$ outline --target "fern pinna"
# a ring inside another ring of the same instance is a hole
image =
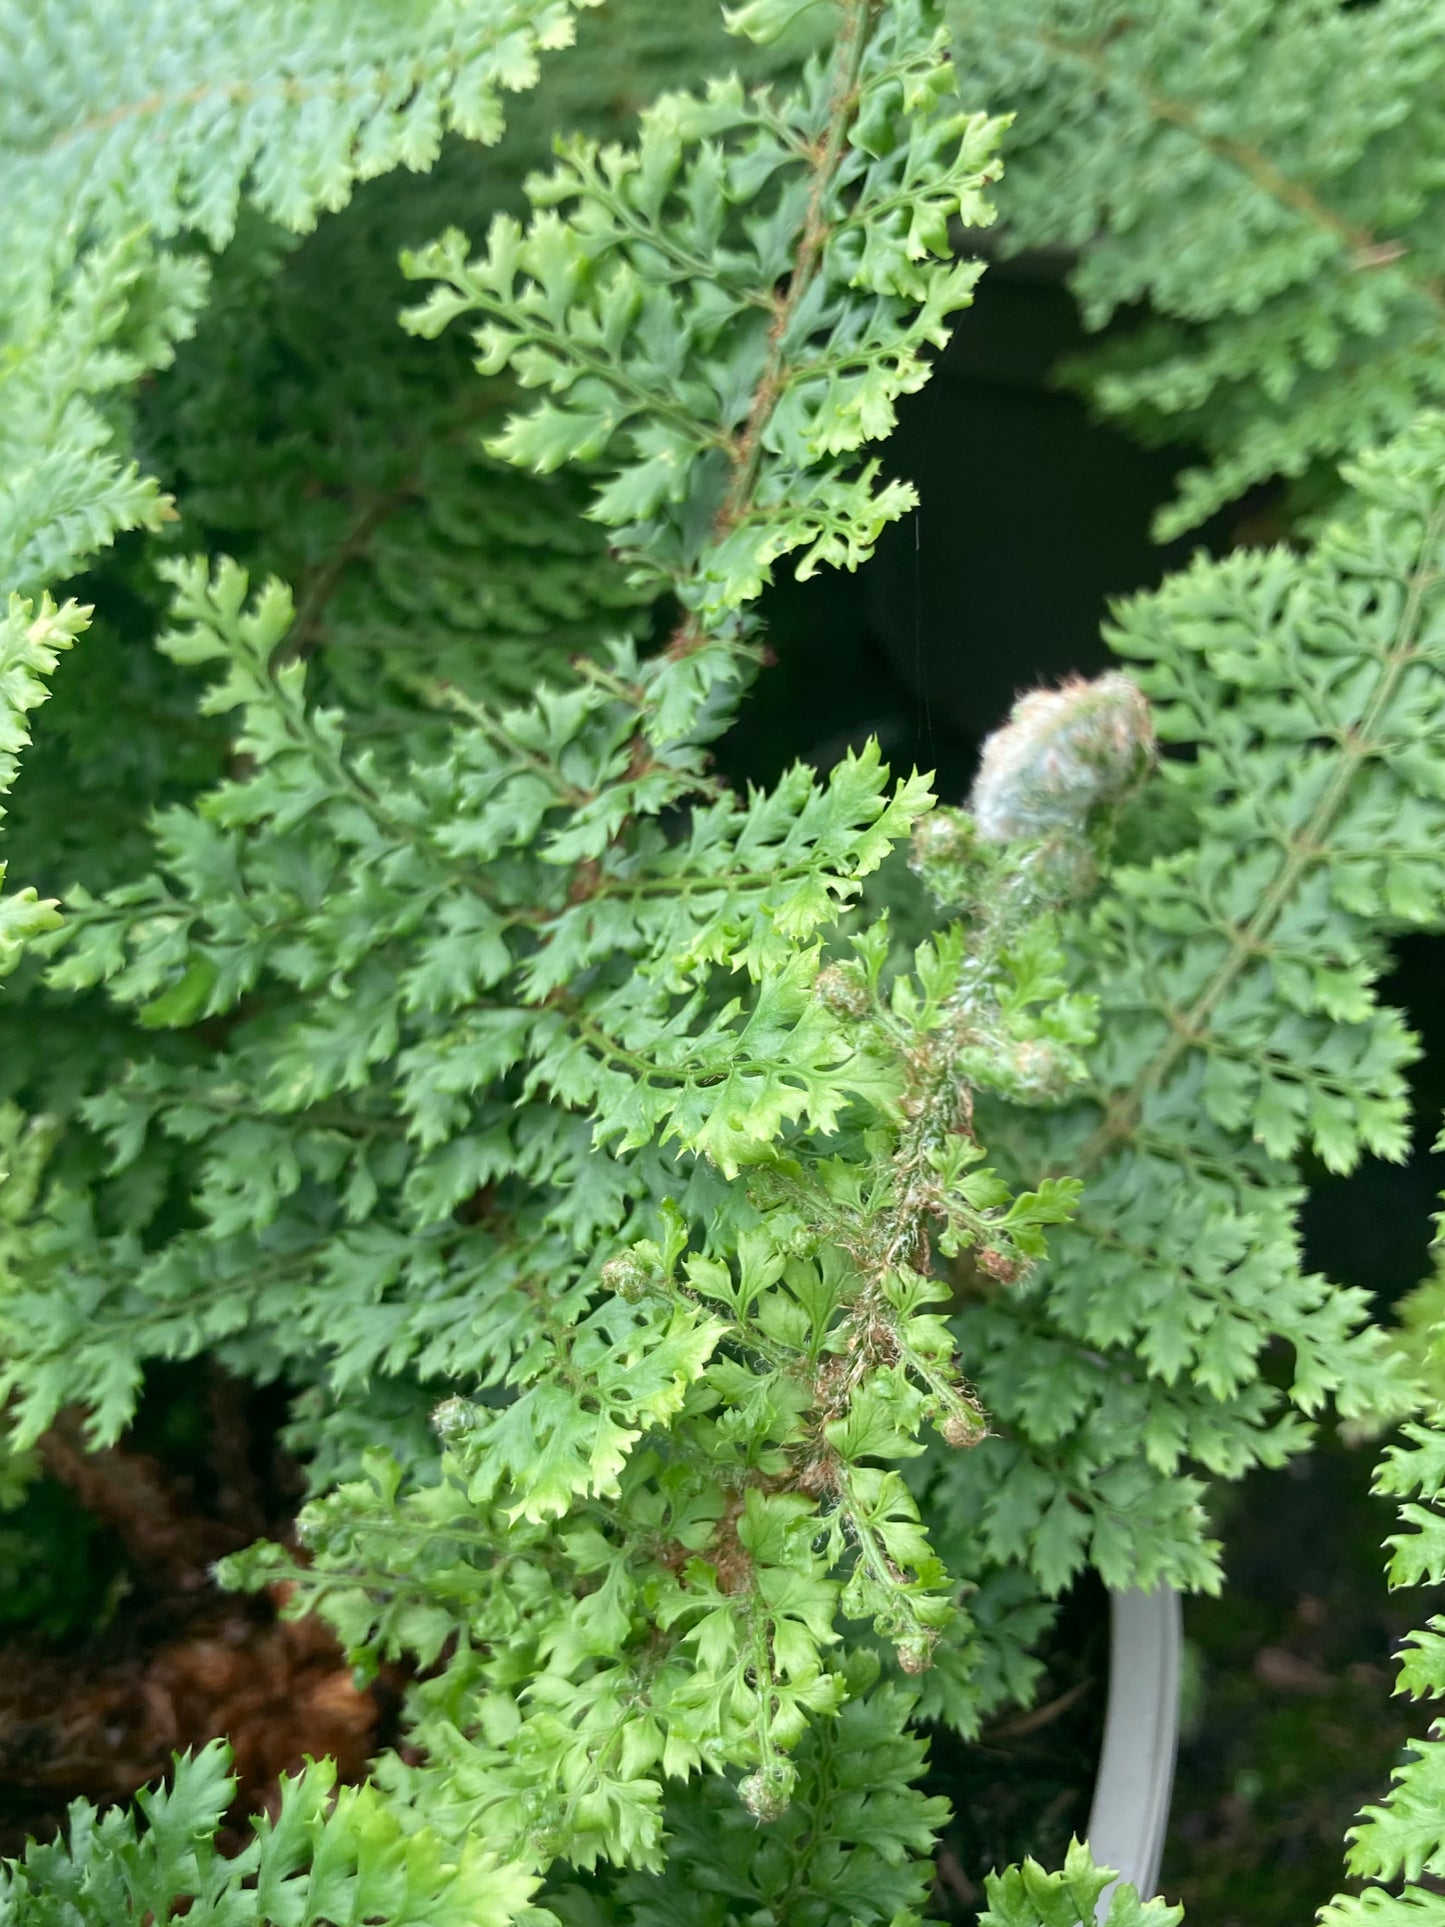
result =
[[[157,687],[202,686],[193,758],[68,892],[59,928],[32,893],[11,913],[31,952],[7,1032],[8,1089],[50,1111],[4,1115],[21,1186],[6,1220],[0,1375],[20,1448],[74,1401],[100,1441],[126,1427],[148,1360],[212,1355],[245,1379],[287,1382],[313,1485],[294,1550],[264,1545],[227,1563],[230,1584],[287,1581],[292,1610],[324,1612],[363,1673],[398,1654],[419,1661],[401,1748],[323,1822],[324,1772],[304,1775],[251,1855],[276,1854],[288,1917],[410,1917],[409,1868],[435,1883],[435,1918],[487,1891],[485,1918],[575,1922],[916,1920],[944,1804],[918,1791],[924,1719],[974,1732],[988,1707],[1026,1690],[1046,1605],[1087,1561],[1112,1584],[1215,1584],[1200,1483],[1294,1451],[1323,1400],[1374,1413],[1406,1397],[1358,1298],[1299,1272],[1293,1157],[1400,1153],[1408,1034],[1372,995],[1390,930],[1439,920],[1443,424],[1432,416],[1352,470],[1348,506],[1314,547],[1205,561],[1117,615],[1123,674],[1029,698],[987,752],[967,811],[937,808],[922,777],[893,781],[874,747],[739,796],[708,761],[766,655],[756,598],[777,568],[855,567],[914,497],[870,455],[970,299],[979,270],[954,243],[988,221],[1001,124],[960,101],[936,9],[922,0],[843,0],[826,41],[785,84],[664,93],[629,143],[573,138],[477,245],[456,230],[407,259],[425,291],[387,377],[417,433],[395,468],[376,456],[374,518],[330,475],[308,496],[284,433],[228,457],[216,395],[270,379],[244,318],[288,250],[263,227],[240,233],[215,273],[216,313],[126,428],[252,559],[295,558],[300,594],[168,535],[115,565],[132,596],[170,595]],[[406,117],[490,134],[457,92],[471,14],[437,6],[427,59],[451,77],[368,99],[276,121],[274,165],[314,182],[304,208],[252,176],[259,211],[302,223],[370,170],[431,155]],[[150,508],[103,503],[126,480],[119,421],[81,423],[88,522],[21,518],[16,579],[53,575]],[[249,92],[237,82],[230,135],[181,116],[158,235],[230,233]],[[12,1875],[12,1911],[49,1885],[118,1894],[159,1838],[115,1817],[100,1861],[83,1811],[68,1852]],[[8,755],[80,613],[16,600],[5,633]],[[1087,1917],[1106,1882],[1079,1852],[1059,1875],[1021,1868],[993,1888],[995,1919]],[[531,49],[564,37],[561,8],[489,12],[488,45],[487,87],[532,78]],[[179,1856],[159,1879],[217,1909],[249,1905],[212,1860]],[[761,46],[797,26],[792,0],[752,0],[732,23]],[[67,1088],[35,1046],[70,1014],[88,1041]],[[20,779],[16,849],[42,851],[45,783]],[[175,1795],[216,1806],[219,1762],[181,1766]],[[1270,1390],[1259,1359],[1275,1338],[1292,1347],[1292,1382]],[[167,245],[154,260],[202,298],[193,255]],[[128,328],[150,312],[142,270],[121,291]],[[214,172],[222,230],[191,206]],[[116,210],[81,199],[102,250]],[[503,594],[468,601],[496,551]],[[310,397],[345,408],[348,369]],[[454,367],[463,321],[481,373]],[[147,334],[153,366],[182,324]]]

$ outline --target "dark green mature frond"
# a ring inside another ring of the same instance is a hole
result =
[[[12,241],[36,266],[65,266],[79,236],[115,234],[143,222],[161,240],[192,231],[218,250],[231,241],[242,196],[284,227],[301,231],[346,202],[357,183],[401,167],[428,169],[450,130],[489,145],[503,132],[503,96],[536,84],[539,53],[571,43],[574,0],[427,0],[403,7],[390,0],[301,0],[283,5],[221,0],[202,11],[174,0],[150,0],[101,17],[61,0],[8,0],[0,18],[0,59],[8,78],[0,116],[0,195]],[[9,255],[3,273],[13,281],[21,262]]]
[[[182,502],[188,531],[293,584],[298,614],[287,647],[311,658],[326,693],[342,701],[355,725],[379,740],[437,721],[435,690],[443,683],[475,698],[520,696],[577,654],[641,626],[649,592],[630,587],[603,534],[579,517],[585,498],[573,477],[532,480],[483,452],[482,438],[503,419],[507,392],[477,382],[459,342],[439,348],[411,343],[395,324],[405,286],[393,264],[377,264],[362,210],[273,275],[226,274],[200,337],[141,411],[148,455]]]
[[[1403,430],[1420,408],[1445,401],[1445,245],[1441,239],[1445,37],[1431,0],[1389,0],[1363,8],[1337,0],[1294,0],[1264,7],[1242,0],[1205,8],[1193,0],[1161,0],[1141,10],[1116,0],[950,0],[959,58],[985,97],[1017,112],[1002,203],[1004,247],[1079,251],[1070,282],[1092,327],[1141,302],[1155,317],[1109,349],[1080,361],[1077,375],[1099,407],[1153,439],[1171,438],[1206,451],[1208,464],[1190,469],[1157,524],[1162,538],[1187,530],[1258,481],[1302,474]]]
[[[1161,739],[1193,749],[1191,760],[1165,762],[1156,781],[1183,799],[1194,833],[1183,851],[1111,871],[1107,894],[1071,935],[1077,981],[1098,989],[1101,1032],[1085,1100],[1052,1117],[990,1118],[990,1143],[1008,1143],[1017,1175],[1066,1170],[1086,1181],[1079,1216],[1053,1237],[1047,1270],[1013,1298],[989,1292],[962,1313],[964,1355],[1008,1442],[946,1468],[948,1503],[1001,1554],[1022,1546],[1042,1578],[1056,1587],[1087,1557],[1115,1584],[1209,1579],[1187,1461],[1227,1476],[1295,1450],[1300,1423],[1261,1382],[1260,1355],[1277,1336],[1293,1347],[1292,1407],[1308,1415],[1330,1394],[1348,1414],[1400,1399],[1376,1332],[1361,1332],[1364,1296],[1301,1273],[1296,1216],[1302,1195],[1291,1161],[1306,1146],[1333,1170],[1350,1170],[1363,1153],[1398,1159],[1408,1145],[1404,1070],[1416,1048],[1400,1017],[1374,998],[1388,933],[1445,922],[1445,792],[1437,747],[1445,730],[1445,419],[1433,417],[1351,471],[1348,509],[1307,555],[1279,549],[1203,561],[1120,609],[1111,638],[1152,698]]]
[[[160,527],[172,513],[154,478],[144,476],[116,438],[117,393],[170,360],[175,341],[190,331],[206,285],[200,262],[159,257],[139,233],[132,233],[96,247],[58,281],[54,296],[37,314],[0,312],[0,592],[30,591],[66,579],[82,561],[130,527]]]
[[[433,0],[421,10],[373,0],[361,4],[227,5],[202,11],[166,0],[97,19],[62,0],[0,8],[0,65],[8,76],[0,111],[0,441],[6,474],[0,493],[0,592],[58,581],[125,528],[156,525],[168,512],[156,485],[127,460],[122,394],[145,370],[167,363],[176,341],[190,331],[206,285],[205,262],[188,237],[222,248],[231,238],[243,198],[284,227],[301,231],[346,201],[356,184],[397,167],[428,168],[449,130],[488,143],[502,133],[502,95],[534,84],[539,52],[568,44],[573,0]]]

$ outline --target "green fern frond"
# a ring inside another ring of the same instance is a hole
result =
[[[690,1869],[687,1895],[680,1895],[675,1881],[644,1874],[628,1875],[609,1893],[567,1887],[541,1896],[566,1927],[596,1927],[614,1921],[645,1927],[723,1927],[764,1909],[798,1927],[830,1927],[843,1911],[861,1927],[914,1927],[928,1898],[929,1853],[934,1833],[946,1818],[946,1803],[913,1787],[923,1763],[924,1745],[906,1729],[912,1695],[894,1685],[881,1686],[847,1702],[836,1722],[814,1730],[798,1753],[796,1794],[786,1813],[765,1824],[716,1777],[696,1782],[669,1798],[665,1817],[675,1856]]]
[[[154,526],[170,512],[155,483],[143,477],[114,438],[125,411],[118,394],[147,369],[162,366],[192,326],[206,287],[205,259],[178,246],[192,236],[219,250],[231,240],[242,199],[287,229],[303,230],[346,201],[357,184],[396,167],[429,168],[449,131],[486,143],[501,136],[503,94],[533,85],[540,53],[572,38],[572,0],[434,0],[419,14],[380,0],[358,7],[229,5],[203,13],[168,0],[100,22],[60,0],[0,10],[0,60],[9,78],[0,113],[0,204],[4,209],[0,294],[0,449],[8,472],[0,504],[0,589],[39,587],[63,578],[124,528]]]
[[[853,459],[892,428],[895,401],[927,380],[924,350],[945,340],[950,318],[969,301],[979,266],[952,260],[947,222],[986,223],[999,123],[960,110],[938,30],[918,0],[900,0],[864,31],[861,16],[844,12],[847,61],[812,59],[792,96],[749,95],[736,80],[714,83],[705,96],[668,95],[646,112],[635,149],[575,142],[552,177],[531,184],[536,213],[526,231],[505,216],[494,221],[485,258],[472,259],[459,232],[410,260],[409,273],[441,282],[410,322],[427,335],[474,314],[481,367],[550,397],[510,420],[494,451],[545,474],[569,462],[603,463],[607,476],[591,508],[647,583],[675,594],[687,612],[672,652],[684,660],[770,579],[774,562],[801,550],[800,577],[822,565],[855,567],[914,497]],[[656,727],[672,733],[696,710],[697,694],[677,714],[664,702]]]
[[[131,232],[91,251],[61,281],[38,315],[0,315],[0,582],[7,591],[30,591],[66,579],[83,560],[130,527],[158,528],[174,513],[157,485],[119,452],[115,440],[116,393],[170,360],[174,341],[190,331],[205,289],[205,273],[198,262],[158,257],[140,234]]]
[[[1097,1866],[1086,1844],[1072,1840],[1062,1869],[1050,1873],[1030,1857],[1019,1866],[985,1877],[987,1908],[980,1916],[981,1927],[1089,1927],[1097,1920],[1100,1901],[1118,1877],[1112,1870]],[[1129,1884],[1115,1884],[1102,1919],[1106,1927],[1178,1927],[1184,1910],[1158,1899],[1145,1899]]]
[[[1364,1153],[1397,1159],[1407,1146],[1405,1069],[1416,1049],[1399,1016],[1374,1000],[1388,933],[1440,926],[1445,897],[1445,797],[1436,750],[1445,722],[1441,587],[1445,547],[1445,419],[1433,417],[1352,470],[1348,509],[1309,553],[1246,552],[1196,565],[1119,610],[1111,638],[1150,695],[1161,740],[1192,749],[1190,760],[1165,761],[1155,781],[1183,798],[1195,833],[1186,849],[1109,873],[1107,893],[1071,936],[1076,972],[1100,993],[1100,1035],[1085,1099],[1053,1117],[989,1117],[990,1143],[1011,1145],[1016,1176],[1065,1169],[1086,1181],[1079,1216],[1052,1238],[1048,1270],[1006,1298],[987,1290],[962,1313],[963,1346],[985,1404],[1010,1437],[1001,1450],[947,1463],[946,1505],[1001,1556],[1022,1545],[1044,1584],[1057,1587],[1088,1557],[1112,1584],[1211,1583],[1187,1462],[1233,1477],[1250,1462],[1279,1463],[1301,1440],[1300,1420],[1331,1395],[1346,1414],[1398,1410],[1409,1398],[1360,1295],[1300,1272],[1296,1215],[1302,1194],[1291,1160],[1308,1147],[1332,1170],[1350,1170]],[[1258,1361],[1274,1337],[1294,1350],[1289,1411],[1262,1382]]]
[[[453,1857],[425,1830],[407,1835],[370,1788],[336,1787],[333,1765],[313,1762],[297,1777],[282,1776],[278,1814],[255,1821],[254,1838],[234,1858],[222,1858],[214,1841],[235,1790],[225,1743],[215,1741],[193,1756],[177,1756],[172,1783],[138,1794],[134,1811],[115,1806],[101,1814],[85,1799],[71,1804],[66,1838],[48,1845],[29,1844],[23,1857],[0,1866],[0,1921],[11,1927],[110,1927],[121,1919],[169,1920],[183,1904],[188,1919],[214,1923],[298,1923],[363,1919],[390,1927],[509,1927],[524,1911],[536,1881],[469,1844]]]
[[[1427,1736],[1413,1741],[1404,1763],[1393,1770],[1391,1787],[1382,1802],[1366,1807],[1348,1837],[1347,1870],[1355,1879],[1370,1882],[1360,1893],[1339,1895],[1320,1911],[1321,1927],[1405,1927],[1405,1923],[1434,1923],[1443,1914],[1439,1893],[1418,1883],[1445,1874],[1445,1739],[1436,1720]],[[1439,1429],[1440,1410],[1435,1408],[1428,1423],[1406,1424],[1403,1439],[1387,1451],[1376,1473],[1376,1489],[1399,1500],[1400,1531],[1390,1542],[1390,1586],[1439,1585],[1445,1575],[1445,1433]],[[1396,1692],[1437,1702],[1445,1693],[1445,1622],[1436,1616],[1404,1642]],[[1432,1364],[1439,1373],[1441,1344],[1436,1333]]]
[[[96,118],[100,38],[65,54],[74,84],[0,154],[60,253],[12,305],[13,563],[40,575],[166,507],[120,463],[136,382],[135,447],[221,561],[138,542],[96,574],[107,639],[141,635],[169,586],[145,745],[115,782],[117,830],[51,933],[27,902],[28,1004],[76,1034],[55,1123],[0,1111],[16,1174],[3,1208],[0,1397],[20,1447],[74,1401],[103,1441],[127,1424],[148,1362],[202,1356],[297,1394],[292,1435],[317,1453],[295,1547],[253,1546],[222,1574],[328,1618],[357,1668],[417,1661],[398,1750],[357,1794],[310,1767],[233,1867],[212,1846],[230,1789],[219,1754],[178,1767],[177,1791],[96,1821],[9,1874],[14,1906],[248,1917],[509,1922],[552,1905],[563,1922],[916,1921],[942,1807],[914,1787],[924,1756],[905,1723],[943,1717],[963,1730],[1032,1680],[1029,1641],[1086,1560],[1111,1583],[1215,1584],[1202,1481],[1282,1459],[1329,1396],[1348,1414],[1397,1412],[1411,1396],[1351,1294],[1299,1271],[1296,1159],[1401,1155],[1409,1033],[1375,998],[1388,935],[1442,921],[1445,795],[1433,749],[1445,731],[1445,419],[1429,414],[1350,473],[1347,511],[1311,548],[1206,561],[1119,611],[1114,640],[1136,673],[1033,695],[987,751],[969,811],[938,810],[922,776],[893,780],[876,747],[739,792],[708,761],[764,651],[756,600],[778,565],[854,567],[913,496],[873,454],[972,295],[956,234],[986,224],[1002,124],[959,100],[936,10],[922,0],[841,0],[811,57],[766,89],[744,74],[660,98],[623,143],[614,83],[514,212],[514,172],[476,198],[485,247],[452,234],[411,262],[435,287],[411,321],[424,338],[466,319],[475,349],[382,335],[385,237],[475,181],[470,159],[422,202],[383,187],[303,248],[282,241],[380,170],[430,164],[447,129],[489,138],[497,99],[571,19],[554,0],[269,15],[224,5],[209,40],[127,47],[131,91]],[[1253,215],[1191,325],[1235,332],[1339,265],[1292,195],[1268,284]],[[0,640],[0,780],[77,616],[15,605]],[[1111,1877],[1076,1847],[1058,1875],[1028,1864],[990,1886],[994,1927],[1090,1921]],[[1109,250],[1129,220],[1083,163],[1061,211],[1106,302],[1155,285]],[[904,850],[940,915],[910,942],[862,907],[865,882]],[[1115,35],[1136,96],[1177,39],[1175,8]],[[64,778],[59,754],[23,797],[36,863],[72,860],[42,819]],[[1431,1503],[1409,1512],[1396,1575],[1445,1567]],[[773,48],[799,28],[795,0],[752,0],[732,23]],[[1414,45],[1403,0],[1351,28],[1394,59]],[[1269,34],[1245,6],[1225,7],[1224,69]],[[1276,27],[1340,46],[1332,10],[1300,1]],[[184,755],[172,740],[175,691],[192,681],[203,720]],[[1445,1474],[1423,1432],[1398,1476],[1433,1491]],[[1121,1892],[1112,1919],[1168,1927],[1173,1911]],[[1413,1808],[1403,1849],[1378,1867],[1435,1864]],[[1274,1340],[1293,1348],[1293,1382],[1276,1394],[1260,1369]],[[968,29],[982,43],[1039,24],[1028,9]],[[1382,108],[1355,143],[1373,167],[1392,133]],[[1442,1634],[1428,1630],[1404,1677],[1428,1685]],[[1070,93],[1039,143],[1071,141]],[[1168,838],[1130,836],[1165,798]],[[168,367],[205,294],[211,314]],[[205,284],[200,244],[228,247]]]
[[[960,59],[985,96],[1018,111],[1002,203],[1004,246],[1077,254],[1070,281],[1090,326],[1143,302],[1156,317],[1078,364],[1077,378],[1101,409],[1153,440],[1170,439],[1205,450],[1208,463],[1190,468],[1156,526],[1162,540],[1185,531],[1262,480],[1305,475],[1404,430],[1421,408],[1445,401],[1445,256],[1440,239],[1441,73],[1445,55],[1436,8],[1419,0],[1393,0],[1363,9],[1333,0],[1296,0],[1263,8],[1243,0],[1212,8],[1175,0],[1137,10],[1113,0],[1031,0],[1004,6],[950,0]]]
[[[0,18],[0,57],[10,78],[0,122],[0,199],[34,262],[45,262],[86,234],[110,235],[143,221],[162,240],[189,230],[219,250],[231,240],[242,196],[284,227],[301,231],[346,202],[357,184],[401,166],[422,172],[432,165],[448,131],[489,145],[501,136],[503,96],[536,84],[539,53],[571,43],[573,0],[427,0],[419,7],[369,0],[339,8],[325,0],[257,6],[226,0],[204,11],[162,0],[100,20],[62,0],[8,5]]]
[[[48,699],[47,681],[62,654],[85,629],[89,613],[71,601],[58,610],[48,597],[42,597],[38,607],[14,594],[0,623],[0,796],[9,792],[15,780],[19,754],[29,741],[27,714]],[[10,974],[29,940],[52,927],[58,921],[53,904],[41,901],[33,887],[0,897],[0,977]],[[4,880],[5,866],[0,863],[0,883]]]

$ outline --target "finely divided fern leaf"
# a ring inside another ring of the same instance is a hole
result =
[[[172,1783],[140,1793],[133,1811],[115,1806],[100,1814],[84,1799],[71,1804],[66,1838],[48,1845],[29,1844],[23,1857],[0,1868],[0,1919],[9,1927],[105,1927],[123,1919],[171,1920],[181,1906],[191,1921],[238,1927],[368,1920],[390,1927],[507,1927],[523,1912],[536,1881],[469,1843],[452,1853],[425,1830],[407,1834],[370,1788],[336,1787],[331,1763],[310,1764],[297,1778],[282,1775],[278,1813],[254,1822],[255,1836],[234,1858],[221,1857],[215,1839],[235,1789],[225,1745],[217,1740],[194,1756],[177,1757]]]
[[[1000,1551],[1022,1547],[1051,1586],[1091,1558],[1112,1583],[1210,1580],[1186,1462],[1232,1477],[1250,1461],[1278,1462],[1300,1439],[1299,1420],[1331,1394],[1347,1413],[1401,1398],[1359,1295],[1301,1273],[1295,1217],[1302,1194],[1290,1160],[1308,1146],[1333,1170],[1350,1170],[1363,1153],[1399,1158],[1407,1145],[1404,1070],[1416,1048],[1400,1017],[1374,1000],[1390,931],[1440,926],[1445,906],[1445,797],[1437,749],[1445,724],[1445,422],[1437,415],[1350,471],[1354,497],[1308,555],[1273,549],[1203,561],[1120,609],[1111,637],[1152,698],[1161,739],[1193,749],[1192,760],[1164,763],[1156,782],[1184,799],[1193,833],[1184,849],[1111,871],[1107,893],[1074,933],[1076,968],[1099,995],[1101,1032],[1086,1098],[1057,1115],[991,1119],[990,1142],[1012,1142],[1019,1176],[1063,1169],[1086,1180],[1080,1214],[1053,1237],[1047,1271],[1014,1298],[988,1293],[963,1313],[964,1347],[985,1402],[1012,1442],[947,1465],[949,1500]],[[1260,1353],[1277,1336],[1293,1347],[1292,1412],[1260,1381]]]
[[[0,13],[0,58],[9,79],[0,113],[0,201],[38,265],[75,246],[77,236],[112,234],[143,223],[162,240],[189,230],[220,250],[232,237],[242,195],[280,225],[302,230],[347,201],[356,184],[401,166],[425,171],[449,131],[489,144],[501,136],[503,97],[536,84],[539,52],[571,41],[574,0],[426,0],[403,7],[390,0],[285,0],[216,0],[202,11],[171,0],[151,0],[100,16],[67,0],[9,0]]]
[[[58,0],[35,6],[8,1],[0,10],[0,65],[8,77],[0,112],[0,449],[6,474],[0,489],[0,592],[55,583],[126,527],[153,526],[168,513],[155,485],[126,460],[121,391],[146,370],[166,364],[205,296],[205,262],[187,236],[221,248],[231,239],[242,199],[284,227],[300,231],[345,202],[357,184],[396,167],[428,168],[448,131],[486,142],[501,135],[503,94],[534,84],[539,53],[571,39],[573,0],[434,0],[419,10],[371,0],[362,5],[229,3],[200,10],[165,0],[104,15]]]
[[[1407,1759],[1393,1771],[1391,1788],[1380,1803],[1366,1807],[1350,1835],[1346,1866],[1351,1876],[1370,1882],[1360,1893],[1339,1895],[1320,1912],[1321,1927],[1408,1927],[1432,1927],[1445,1913],[1438,1891],[1418,1883],[1445,1874],[1445,1739],[1437,1719],[1426,1737],[1413,1741]],[[1445,1578],[1445,1442],[1437,1405],[1429,1423],[1407,1424],[1402,1441],[1388,1450],[1377,1471],[1376,1489],[1399,1500],[1402,1531],[1389,1542],[1392,1552],[1389,1569],[1390,1586],[1439,1585]],[[1436,1616],[1404,1643],[1396,1692],[1437,1702],[1445,1693],[1445,1622]],[[1435,1366],[1439,1366],[1440,1334],[1434,1335]]]
[[[800,576],[823,565],[855,567],[914,496],[902,483],[878,483],[876,462],[858,470],[857,452],[891,431],[895,401],[927,380],[926,348],[944,343],[952,316],[969,302],[979,265],[952,259],[947,223],[985,224],[1000,123],[962,109],[944,53],[945,37],[919,0],[897,0],[865,28],[860,13],[844,12],[840,60],[811,59],[792,94],[747,93],[736,79],[714,83],[705,95],[669,94],[644,113],[635,147],[569,143],[553,176],[531,184],[536,213],[527,228],[499,215],[480,259],[457,232],[409,260],[410,273],[440,282],[410,324],[432,335],[460,316],[474,317],[481,368],[511,374],[545,399],[514,415],[493,446],[504,458],[544,473],[578,460],[605,465],[592,510],[648,582],[675,592],[687,613],[674,648],[692,650],[760,591],[780,557],[797,554]],[[686,726],[664,709],[658,728]]]
[[[55,668],[61,652],[69,648],[86,626],[87,612],[71,601],[58,610],[46,596],[36,605],[13,595],[0,622],[0,796],[8,792],[14,782],[19,754],[29,741],[27,713],[45,701],[49,693],[45,680]],[[56,924],[55,906],[41,901],[32,887],[0,897],[0,977],[10,973],[28,940]],[[6,872],[0,864],[0,883]]]

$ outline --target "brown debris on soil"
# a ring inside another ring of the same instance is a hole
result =
[[[224,1735],[233,1749],[238,1786],[223,1844],[234,1851],[250,1837],[247,1815],[277,1808],[279,1775],[298,1771],[306,1756],[335,1758],[342,1780],[360,1779],[371,1756],[387,1742],[404,1681],[399,1669],[386,1669],[368,1690],[359,1690],[330,1631],[318,1619],[282,1620],[285,1586],[251,1597],[222,1593],[210,1574],[214,1560],[264,1535],[287,1541],[299,1485],[294,1468],[272,1453],[275,1476],[263,1482],[255,1474],[243,1392],[218,1374],[211,1391],[213,1445],[201,1480],[181,1477],[152,1455],[123,1445],[96,1452],[85,1449],[80,1414],[65,1412],[40,1442],[44,1468],[120,1539],[131,1585],[113,1626],[62,1652],[17,1638],[0,1647],[0,1853],[17,1854],[28,1836],[49,1837],[60,1829],[68,1802],[81,1794],[99,1804],[121,1799],[168,1773],[172,1755]]]

